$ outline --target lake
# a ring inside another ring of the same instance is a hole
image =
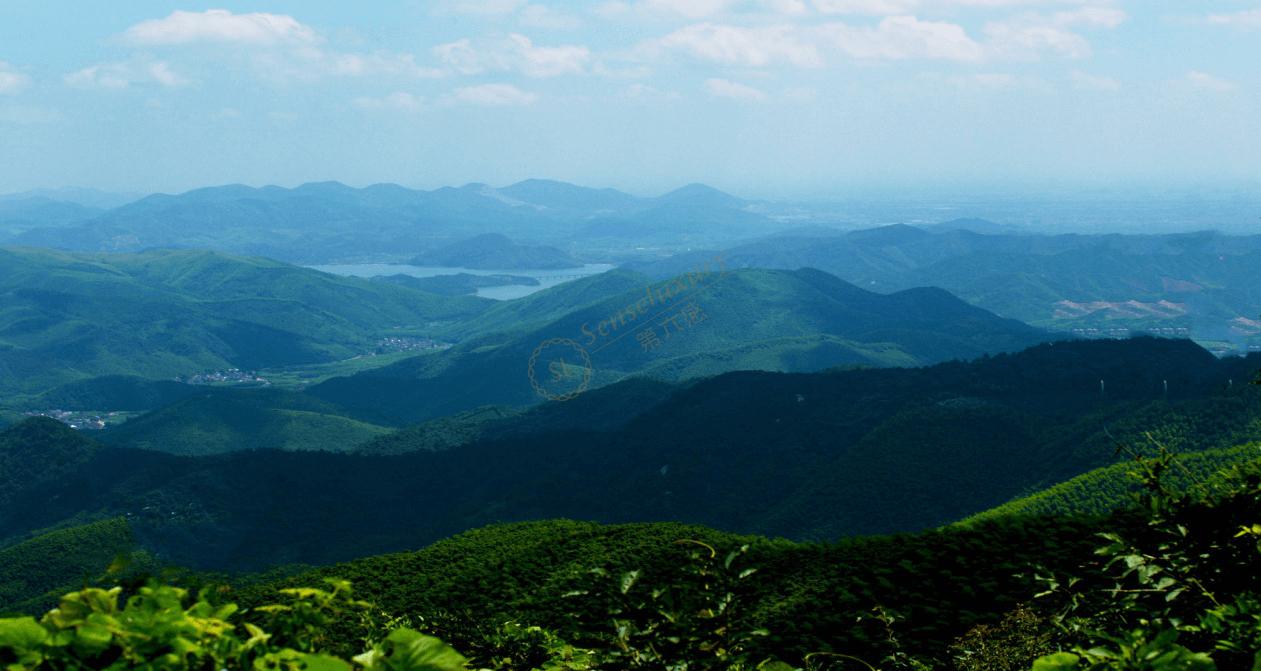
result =
[[[476,291],[477,296],[498,300],[508,300],[522,297],[565,282],[602,273],[614,268],[613,264],[587,264],[580,268],[524,270],[488,270],[453,267],[437,267],[379,263],[375,264],[342,264],[309,266],[314,269],[342,276],[373,277],[385,275],[402,274],[418,277],[432,277],[464,273],[474,275],[510,275],[531,277],[539,280],[539,285],[510,285],[480,288]]]

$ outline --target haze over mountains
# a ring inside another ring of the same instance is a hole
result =
[[[723,256],[732,267],[784,268],[817,267],[862,287],[883,293],[918,286],[939,286],[998,314],[1060,331],[1093,330],[1095,335],[1115,335],[1112,330],[1162,333],[1166,335],[1235,342],[1253,342],[1261,332],[1252,322],[1261,302],[1261,284],[1254,281],[1261,262],[1261,236],[1230,236],[1215,232],[1157,235],[1035,235],[997,232],[988,222],[964,221],[928,228],[897,225],[861,231],[776,236],[723,249]],[[665,277],[715,252],[696,251],[661,261],[628,264],[654,276]]]
[[[1261,365],[1261,343],[1261,239],[1210,232],[1160,235],[1044,235],[977,218],[852,229],[802,224],[783,210],[693,184],[656,199],[535,180],[496,190],[480,185],[429,192],[320,183],[292,189],[227,187],[145,198],[108,211],[36,197],[7,201],[9,239],[82,249],[0,245],[0,612],[37,610],[108,558],[130,580],[163,570],[291,573],[308,564],[363,577],[369,592],[439,598],[428,580],[389,567],[440,562],[460,580],[556,581],[594,573],[563,558],[588,534],[605,564],[661,559],[681,538],[773,545],[785,573],[758,588],[763,596],[793,589],[801,574],[792,553],[834,552],[841,563],[821,570],[793,622],[823,611],[827,626],[867,642],[816,602],[815,584],[838,584],[836,598],[856,602],[877,591],[927,612],[973,589],[1007,608],[1026,585],[1013,575],[1048,545],[1063,567],[1080,565],[1090,533],[1127,516],[1137,466],[1120,461],[1118,443],[1150,465],[1173,451],[1188,454],[1169,489],[1227,487],[1230,468],[1257,468],[1261,388],[1246,383]],[[916,610],[923,641],[939,647],[963,634]],[[538,290],[507,301],[472,296],[481,288],[521,284]],[[911,584],[943,579],[948,596],[900,588],[889,579],[896,569]],[[967,626],[996,617],[984,612],[966,616]],[[535,612],[515,601],[510,614]]]
[[[569,241],[579,237],[594,245],[634,240],[674,244],[709,242],[752,236],[784,227],[766,216],[750,211],[751,203],[700,185],[691,185],[655,198],[636,197],[610,189],[590,189],[557,182],[529,180],[499,190],[480,183],[422,192],[387,183],[356,189],[337,183],[306,184],[296,188],[229,186],[204,188],[177,195],[155,194],[95,216],[64,228],[25,229],[0,242],[88,251],[136,251],[156,247],[197,247],[305,263],[318,263],[368,258],[406,259],[476,235],[492,233],[543,241]]]
[[[657,197],[639,197],[612,189],[594,189],[548,180],[528,180],[498,189],[479,183],[424,192],[386,183],[358,189],[333,182],[302,185],[296,188],[228,186],[200,189],[177,195],[152,195],[108,210],[109,195],[88,193],[77,200],[51,200],[56,191],[0,200],[0,242],[85,251],[136,251],[159,247],[203,248],[306,264],[379,261],[500,271],[562,269],[590,263],[624,264],[658,278],[672,275],[696,260],[723,252],[734,268],[819,268],[861,287],[882,293],[923,286],[939,286],[997,314],[1055,330],[1095,336],[1147,332],[1195,338],[1219,348],[1248,348],[1261,334],[1257,319],[1258,296],[1249,271],[1261,261],[1261,237],[1208,232],[1134,235],[1110,234],[1046,234],[1055,227],[1030,227],[969,217],[874,227],[856,224],[854,214],[809,203],[748,201],[696,183]],[[447,286],[431,283],[440,293],[472,293],[495,282],[469,279]],[[995,212],[1010,206],[995,200]]]

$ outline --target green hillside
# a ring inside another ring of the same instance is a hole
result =
[[[151,380],[135,376],[117,375],[107,375],[70,382],[41,394],[30,401],[29,405],[39,409],[90,410],[105,408],[129,411],[142,411],[157,408],[196,394],[202,390],[197,387],[170,380]]]
[[[962,520],[959,524],[966,525],[981,521],[1013,516],[1104,514],[1133,504],[1142,490],[1143,465],[1127,461],[1100,468]],[[1215,449],[1178,455],[1175,466],[1165,473],[1166,484],[1178,490],[1191,492],[1216,491],[1222,487],[1224,475],[1234,466],[1261,462],[1261,443],[1252,443],[1229,448]]]
[[[623,382],[587,392],[568,402],[537,405],[527,410],[490,406],[439,418],[401,429],[362,445],[355,451],[365,455],[387,455],[426,451],[439,451],[487,440],[561,431],[590,431],[609,432],[619,430],[636,417],[670,398],[681,387],[645,378],[632,378]]]
[[[487,405],[528,405],[541,400],[525,370],[539,344],[564,338],[584,348],[591,360],[590,387],[599,387],[638,373],[654,373],[675,381],[694,374],[712,374],[746,366],[789,372],[856,364],[876,366],[924,364],[1014,350],[1045,340],[1045,333],[972,307],[941,290],[919,289],[891,295],[873,294],[816,270],[776,271],[747,270],[725,273],[712,266],[667,282],[646,284],[590,304],[530,330],[466,341],[437,357],[420,357],[312,387],[309,393],[354,411],[359,418],[379,423],[414,423]],[[608,281],[625,282],[633,278],[617,275]],[[550,303],[551,297],[537,299],[536,306]]]
[[[555,321],[579,309],[643,288],[652,283],[648,277],[628,270],[614,269],[604,273],[567,282],[509,301],[495,302],[476,315],[445,327],[439,327],[437,334],[449,340],[462,340],[490,336],[499,341]]]
[[[495,526],[468,532],[415,552],[372,557],[285,579],[280,585],[318,584],[321,577],[336,576],[353,581],[359,594],[391,613],[423,616],[433,632],[468,653],[480,652],[498,623],[509,621],[546,627],[575,642],[592,643],[605,634],[605,588],[589,570],[607,570],[611,583],[629,571],[640,571],[637,585],[645,591],[685,582],[691,551],[704,548],[677,543],[689,539],[714,546],[721,557],[747,543],[751,552],[738,560],[737,569],[756,568],[758,572],[740,586],[743,625],[771,633],[757,644],[759,652],[790,657],[827,650],[867,656],[880,651],[880,622],[862,617],[878,604],[900,614],[899,631],[915,653],[945,656],[947,645],[977,624],[992,622],[1036,587],[1023,570],[1034,560],[1066,568],[1088,558],[1095,544],[1088,536],[1086,520],[1046,520],[988,524],[980,529],[854,540],[838,544],[801,544],[721,533],[708,528],[664,523],[608,526],[567,520]],[[263,584],[240,594],[247,603],[262,598],[272,586]],[[562,597],[577,590],[590,591],[577,597]]]
[[[16,495],[20,492],[77,485],[77,478],[84,476],[83,468],[96,454],[100,446],[74,430],[52,419],[39,417],[27,419],[0,432],[0,518],[10,523],[20,518],[14,508]],[[7,530],[0,530],[0,540],[10,535]]]
[[[388,428],[365,423],[345,417],[333,406],[296,393],[277,390],[208,390],[102,432],[98,439],[107,444],[186,455],[203,455],[250,449],[306,450],[345,452],[389,432]]]
[[[132,571],[151,570],[155,568],[143,553],[135,556],[136,542],[126,521],[121,517],[79,526],[47,532],[17,544],[0,548],[0,613],[27,611],[55,600],[52,596],[94,582],[105,574],[106,569],[120,559],[126,559]]]
[[[467,317],[479,311],[486,301],[468,297],[442,297],[397,286],[334,276],[273,261],[196,251],[155,251],[124,255],[78,254],[19,248],[0,248],[0,392],[38,393],[78,380],[113,374],[163,379],[231,368],[247,369],[344,359],[372,350],[382,335],[424,333],[437,322]]]
[[[349,669],[352,656],[369,670],[562,669],[699,668],[721,671],[828,668],[993,670],[1097,669],[1247,669],[1258,656],[1256,528],[1241,524],[1261,514],[1257,469],[1212,496],[1170,496],[1153,477],[1141,506],[1108,516],[999,517],[963,527],[819,545],[728,534],[702,527],[663,523],[610,526],[562,520],[484,527],[415,551],[370,557],[277,579],[254,575],[224,583],[222,576],[182,575],[174,579],[193,590],[170,586],[170,578],[135,589],[133,578],[114,590],[87,589],[68,594],[42,618],[0,619],[0,654],[93,669],[103,657],[189,661],[173,668],[236,668],[251,659],[283,659],[308,668]]]
[[[917,369],[860,369],[810,374],[732,373],[679,386],[634,379],[525,413],[405,430],[360,448],[375,456],[251,449],[191,458],[134,449],[97,449],[88,439],[48,420],[30,420],[0,435],[24,454],[0,511],[0,539],[66,523],[126,515],[144,546],[166,562],[200,568],[251,570],[287,563],[325,563],[420,545],[485,524],[563,517],[613,523],[673,520],[744,533],[820,540],[939,527],[1117,461],[1112,437],[1139,445],[1149,430],[1182,451],[1221,448],[1256,440],[1261,388],[1223,383],[1250,376],[1258,362],[1215,358],[1189,342],[1143,339],[1132,341],[1089,341],[1043,345],[1021,353]],[[63,444],[64,462],[54,460],[45,443]],[[473,442],[456,444],[465,430],[472,430]],[[1108,380],[1108,395],[1098,394],[1098,379]]]
[[[1261,296],[1255,268],[1261,267],[1261,236],[1232,236],[1210,231],[1161,235],[1039,235],[1005,232],[984,234],[949,226],[925,229],[896,225],[867,230],[813,235],[780,235],[738,245],[720,252],[730,268],[817,268],[865,288],[885,292],[923,286],[941,287],[971,303],[1006,317],[1054,330],[1099,329],[1106,335],[1112,329],[1187,335],[1202,340],[1239,340],[1261,338],[1261,331],[1248,323],[1256,319]],[[669,277],[718,253],[718,251],[684,253],[664,261],[631,265],[656,278]]]

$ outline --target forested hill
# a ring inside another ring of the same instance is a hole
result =
[[[440,296],[384,283],[339,277],[266,259],[238,257],[203,251],[157,250],[134,254],[79,254],[23,248],[0,248],[0,392],[39,393],[69,382],[103,375],[128,375],[164,379],[236,367],[243,369],[344,359],[372,351],[381,337],[393,333],[402,335],[479,312],[489,301],[468,297]]]
[[[617,421],[618,385],[600,391],[609,421],[598,431],[538,421],[451,449],[375,457],[332,454],[249,451],[209,457],[180,457],[128,449],[106,449],[48,420],[30,420],[3,433],[4,449],[19,455],[22,471],[5,479],[8,504],[0,508],[0,539],[68,522],[120,516],[130,520],[142,545],[174,563],[204,567],[254,568],[296,561],[320,563],[415,546],[490,522],[565,517],[613,522],[679,520],[730,530],[802,538],[826,538],[917,529],[945,524],[1115,460],[1113,441],[1103,431],[1141,446],[1149,431],[1174,449],[1195,450],[1240,444],[1257,431],[1261,389],[1245,384],[1261,361],[1217,360],[1189,342],[1142,339],[1048,344],[1021,353],[918,369],[856,370],[809,374],[731,373],[685,386],[670,394],[632,392],[648,402],[630,417]]]
[[[730,268],[818,268],[862,287],[885,293],[918,286],[938,286],[982,308],[1038,326],[1063,331],[1075,328],[1146,331],[1161,328],[1202,339],[1261,342],[1261,325],[1256,324],[1261,297],[1255,269],[1261,266],[1261,236],[1233,236],[1210,231],[1161,235],[1042,235],[993,231],[1000,226],[963,222],[958,225],[920,228],[900,225],[850,232],[824,232],[814,235],[780,235],[719,250],[683,253],[662,261],[632,263],[627,266],[657,277],[668,277],[720,252]]]
[[[1048,333],[976,308],[939,289],[920,288],[887,295],[872,293],[817,270],[771,271],[751,269],[725,273],[713,259],[706,269],[665,282],[636,285],[508,337],[495,335],[467,340],[438,357],[421,356],[350,377],[331,380],[310,389],[313,395],[353,411],[361,419],[381,423],[413,423],[490,404],[527,405],[540,400],[526,374],[526,364],[539,344],[557,338],[573,340],[590,353],[592,388],[638,374],[676,381],[736,370],[807,372],[840,365],[909,366],[1018,350],[1049,339]],[[677,296],[645,308],[647,295],[659,296],[665,287],[686,286]],[[634,275],[619,273],[601,285],[622,286]]]

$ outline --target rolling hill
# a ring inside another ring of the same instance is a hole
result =
[[[805,374],[734,372],[674,388],[633,380],[516,416],[491,417],[469,442],[435,443],[443,427],[401,432],[372,456],[258,449],[192,458],[136,449],[105,448],[49,419],[30,419],[0,433],[0,538],[22,538],[42,528],[125,516],[141,545],[163,561],[201,568],[250,569],[286,563],[321,563],[412,547],[485,524],[562,517],[608,522],[675,521],[703,524],[723,530],[804,539],[825,539],[932,528],[975,514],[1116,461],[1110,435],[1141,445],[1146,431],[1162,437],[1173,450],[1196,451],[1228,447],[1253,440],[1261,413],[1261,388],[1224,384],[1227,379],[1248,379],[1261,361],[1218,360],[1189,342],[1143,339],[1045,344],[1020,353],[917,369],[868,369]]]
[[[382,336],[425,333],[437,323],[474,315],[489,302],[471,297],[444,297],[392,285],[338,277],[269,260],[228,256],[211,252],[167,250],[130,254],[80,254],[22,248],[0,248],[0,391],[33,394],[92,377],[120,375],[165,379],[230,368],[246,369],[343,359],[371,351]]]
[[[1211,232],[1161,235],[1044,235],[974,232],[995,227],[974,225],[919,228],[901,225],[843,233],[777,236],[729,248],[721,253],[729,268],[818,268],[872,291],[891,292],[919,286],[939,286],[979,307],[1038,326],[1063,331],[1080,329],[1107,336],[1113,330],[1190,335],[1202,340],[1255,341],[1261,330],[1248,324],[1261,310],[1261,236],[1232,236]],[[674,275],[719,252],[694,252],[651,263],[632,263],[627,266],[658,278]]]
[[[1019,349],[1047,339],[1043,332],[973,307],[938,289],[914,289],[891,295],[874,294],[815,270],[785,271],[744,270],[725,274],[711,264],[710,268],[664,282],[646,284],[600,300],[532,329],[466,340],[438,357],[418,357],[346,378],[336,378],[310,388],[309,393],[355,412],[359,418],[379,423],[417,422],[486,405],[527,405],[541,400],[528,374],[526,365],[541,344],[562,339],[583,347],[591,361],[589,386],[598,387],[638,373],[674,380],[703,376],[744,368],[783,371],[815,370],[840,365],[917,365]],[[634,275],[619,274],[500,309],[520,313],[529,306],[551,305],[556,296],[568,297],[594,286],[596,298],[612,285],[635,283]]]
[[[362,444],[389,433],[391,429],[350,419],[336,407],[296,392],[267,389],[224,389],[202,388],[196,394],[101,432],[97,438],[105,444],[194,456],[253,449],[269,449],[323,451],[350,451]]]

